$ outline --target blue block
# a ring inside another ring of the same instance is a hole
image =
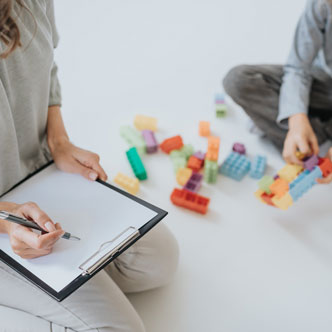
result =
[[[296,201],[301,197],[318,182],[316,182],[316,179],[322,177],[322,173],[319,167],[315,165],[315,167],[312,171],[306,170],[301,173],[290,185],[290,189],[289,192],[294,201]]]
[[[249,172],[250,168],[250,161],[245,156],[235,152],[232,152],[226,159],[219,169],[219,173],[220,173],[233,179],[239,181],[241,181],[248,172]]]
[[[263,176],[265,172],[266,166],[266,157],[264,156],[256,155],[251,165],[250,173],[250,177],[254,178],[255,179],[261,179]]]

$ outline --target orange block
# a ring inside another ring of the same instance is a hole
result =
[[[269,188],[270,188],[272,194],[273,194],[278,198],[282,197],[289,189],[289,184],[285,179],[279,178],[278,178],[271,184]]]
[[[211,136],[210,135],[210,123],[207,121],[200,121],[199,126],[199,135],[205,137]]]
[[[215,136],[210,136],[208,139],[208,151],[211,150],[215,151],[216,150],[218,151],[219,150],[220,142],[220,138]]]
[[[318,165],[322,172],[324,178],[332,174],[332,163],[330,159],[328,158],[320,158],[319,163],[319,165]]]
[[[218,150],[214,151],[215,150],[208,150],[206,154],[206,160],[213,161],[218,161],[218,158],[219,154]]]
[[[187,165],[187,167],[193,170],[194,172],[198,172],[203,166],[204,160],[199,159],[196,157],[192,155],[189,159]]]
[[[272,200],[272,199],[274,196],[274,194],[268,194],[264,192],[261,196],[260,196],[263,201],[267,204],[273,206],[275,206]]]
[[[164,152],[169,154],[171,151],[176,150],[180,150],[183,146],[183,141],[181,136],[177,135],[177,136],[172,137],[165,140],[160,144],[160,147]]]

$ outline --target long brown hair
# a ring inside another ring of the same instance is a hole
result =
[[[26,8],[22,2],[22,0],[4,0],[0,0],[0,41],[6,45],[6,48],[2,54],[0,54],[0,58],[4,59],[10,55],[15,49],[21,46],[20,36],[20,32],[17,24],[13,15],[12,10],[14,1],[18,3],[21,8]]]

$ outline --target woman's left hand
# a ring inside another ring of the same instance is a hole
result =
[[[321,184],[327,184],[332,182],[332,174],[331,174],[325,178],[317,179],[317,182]],[[326,158],[329,158],[332,162],[332,147],[331,147],[328,152],[326,156]]]
[[[101,166],[99,162],[100,159],[98,155],[92,152],[79,148],[74,145],[67,139],[53,145],[50,148],[52,156],[57,167],[64,172],[81,174],[85,178],[93,181],[99,178],[104,181],[108,180],[105,172]]]

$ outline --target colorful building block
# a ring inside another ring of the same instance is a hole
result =
[[[214,161],[218,161],[219,153],[220,139],[219,137],[211,136],[208,139],[208,147],[206,155],[206,160]]]
[[[184,186],[187,182],[191,176],[193,172],[193,170],[189,168],[183,167],[185,168],[179,168],[176,174],[176,178],[177,182],[180,186]]]
[[[193,156],[191,156],[188,161],[187,163],[187,167],[192,169],[195,172],[199,172],[199,171],[203,166],[204,161],[197,158]]]
[[[146,145],[141,133],[138,132],[133,128],[129,126],[122,126],[120,129],[120,134],[130,146],[136,147],[137,151],[142,155],[146,152]]]
[[[184,157],[180,156],[179,157],[175,157],[171,158],[173,166],[174,172],[177,173],[177,171],[181,168],[185,168],[187,164],[187,160]]]
[[[114,182],[124,189],[125,190],[133,195],[137,194],[137,193],[139,189],[139,182],[137,178],[132,178],[121,173],[118,173],[114,179]]]
[[[183,141],[181,136],[177,135],[177,136],[172,137],[165,140],[160,144],[160,148],[163,149],[161,150],[168,154],[172,151],[181,149],[183,146]]]
[[[303,167],[299,165],[291,164],[286,164],[282,169],[277,172],[278,176],[283,179],[290,183],[291,182],[298,176],[298,174],[302,172],[303,171]]]
[[[183,154],[184,157],[188,160],[190,156],[194,153],[194,149],[192,145],[188,144],[184,144],[182,148],[180,150]]]
[[[135,175],[139,180],[143,180],[147,179],[147,173],[145,169],[141,159],[137,151],[136,147],[132,147],[134,148],[129,149],[126,153],[128,160],[132,168]]]
[[[286,192],[283,196],[279,197],[275,196],[271,198],[273,205],[282,210],[287,210],[293,204],[293,200],[289,192]]]
[[[273,194],[278,198],[282,197],[289,189],[289,183],[285,180],[281,178],[278,178],[271,184],[269,188],[272,194]]]
[[[150,130],[143,130],[142,133],[143,139],[145,140],[146,148],[146,152],[149,153],[154,153],[158,151],[158,144],[155,137],[154,132]]]
[[[264,156],[257,155],[254,159],[252,163],[251,162],[250,177],[251,177],[255,179],[261,179],[263,176],[265,172],[266,166],[266,157]]]
[[[263,176],[263,177],[258,183],[260,189],[264,192],[268,194],[270,194],[271,193],[270,186],[274,181],[274,178],[271,176],[265,175],[267,176]]]
[[[202,184],[203,175],[202,174],[193,172],[193,173],[189,179],[186,183],[183,189],[188,190],[193,192],[197,192],[200,188]]]
[[[188,191],[184,189],[177,189],[177,188],[173,190],[173,191],[170,198],[173,204],[202,214],[206,214],[208,209],[208,206],[210,202],[210,199],[192,192]]]
[[[204,160],[206,156],[206,154],[200,151],[198,151],[194,153],[194,156],[199,159],[202,160]]]
[[[205,137],[211,136],[210,135],[210,122],[206,121],[200,121],[199,126],[199,135]]]
[[[220,167],[218,172],[233,179],[239,181],[241,181],[248,172],[249,172],[250,168],[250,162],[244,155],[234,152],[232,152],[226,159]]]
[[[204,176],[204,181],[208,183],[216,183],[218,174],[218,165],[216,161],[206,160],[205,159]]]
[[[332,175],[332,163],[330,159],[328,158],[321,158],[319,159],[319,163],[318,165],[322,172],[323,176],[324,177],[328,177],[331,173]]]
[[[224,94],[220,93],[216,93],[215,96],[215,104],[225,104],[225,98]]]
[[[232,150],[235,152],[237,152],[237,153],[245,155],[246,153],[246,149],[244,145],[245,144],[239,143],[234,143]]]
[[[222,118],[226,116],[227,114],[227,108],[226,104],[217,104],[216,107],[216,117],[218,118]]]
[[[304,158],[303,161],[304,168],[311,171],[312,169],[313,171],[314,167],[318,165],[319,161],[319,159],[317,155],[312,155],[312,156]]]
[[[136,115],[135,119],[134,120],[134,125],[139,131],[146,130],[157,131],[157,120],[156,118],[142,115]]]

